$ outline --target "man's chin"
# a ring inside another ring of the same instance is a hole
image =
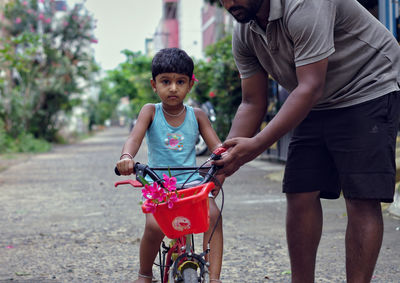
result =
[[[235,20],[239,23],[247,23],[251,21],[252,20],[251,18],[243,17],[237,17],[233,16]]]

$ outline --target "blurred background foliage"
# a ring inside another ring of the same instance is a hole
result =
[[[55,0],[14,0],[7,3],[2,12],[4,20],[0,23],[4,36],[0,40],[0,153],[11,152],[47,151],[53,142],[64,142],[60,133],[67,123],[75,108],[84,108],[84,119],[89,131],[95,126],[114,124],[120,125],[121,115],[128,122],[136,118],[143,104],[158,102],[159,98],[152,90],[150,83],[151,75],[151,58],[140,53],[127,50],[122,51],[126,59],[114,69],[102,73],[100,67],[95,63],[92,46],[98,42],[94,36],[95,22],[82,3],[71,8],[65,7],[62,13],[57,13]],[[241,100],[240,82],[231,51],[231,36],[227,35],[217,43],[207,48],[204,60],[195,60],[195,75],[198,80],[188,97],[200,104],[209,101],[215,106],[217,120],[213,125],[222,140],[226,137],[235,111]],[[96,95],[88,95],[94,88]]]
[[[57,133],[63,122],[60,118],[60,112],[67,116],[74,107],[82,102],[80,98],[84,91],[93,81],[93,77],[100,70],[95,63],[90,45],[97,42],[93,35],[95,25],[93,20],[83,5],[76,5],[71,9],[58,14],[53,0],[34,0],[28,1],[14,0],[6,4],[2,12],[3,18],[1,25],[3,35],[0,42],[0,152],[11,151],[41,151],[48,150],[50,142],[57,141]]]
[[[195,60],[195,77],[198,79],[188,97],[200,104],[209,101],[214,105],[216,112],[217,120],[213,125],[222,140],[225,138],[230,128],[231,122],[235,113],[232,109],[236,109],[241,101],[241,92],[239,74],[237,70],[232,56],[231,43],[231,35],[227,35],[217,43],[208,47],[206,51],[206,60]],[[101,86],[101,96],[108,97],[109,101],[112,105],[106,115],[98,115],[102,117],[98,122],[104,121],[104,118],[115,116],[116,113],[112,113],[117,107],[120,98],[128,96],[130,101],[129,110],[126,114],[128,119],[134,119],[138,114],[142,106],[147,103],[152,103],[159,102],[159,98],[153,91],[150,84],[151,74],[151,58],[144,56],[140,52],[136,53],[127,50],[123,50],[127,60],[122,63],[114,70],[108,71]]]

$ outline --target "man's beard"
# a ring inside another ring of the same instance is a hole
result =
[[[258,12],[263,2],[263,0],[253,0],[247,7],[243,6],[234,6],[229,9],[229,13],[234,17],[237,22],[242,23],[246,23],[252,20],[256,20],[256,15]]]

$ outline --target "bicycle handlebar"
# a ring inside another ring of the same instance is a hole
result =
[[[221,167],[216,166],[215,164],[211,164],[211,166],[189,167],[162,167],[152,168],[145,164],[142,164],[138,162],[134,164],[136,175],[136,180],[141,182],[141,178],[143,178],[147,175],[155,182],[159,183],[163,188],[162,180],[155,171],[160,170],[165,170],[163,171],[172,170],[191,170],[208,169],[208,172],[206,173],[204,179],[197,185],[200,185],[211,181],[215,174]],[[221,154],[226,151],[226,148],[220,147],[215,149],[211,155],[204,164],[212,160],[218,160],[221,158]],[[121,175],[116,166],[114,170],[116,175],[120,176]]]

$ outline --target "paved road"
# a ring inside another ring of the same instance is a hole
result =
[[[135,278],[138,270],[138,250],[144,222],[138,202],[140,192],[127,188],[114,189],[114,182],[121,179],[113,174],[113,165],[128,134],[127,129],[111,128],[75,145],[55,147],[52,152],[37,155],[0,173],[0,282],[126,282]],[[279,176],[283,166],[258,160],[241,168],[238,173],[228,179],[225,184],[224,224],[225,246],[222,278],[224,282],[290,282],[289,267],[284,229],[285,209],[285,198],[280,192]],[[323,203],[325,224],[318,256],[316,282],[345,282],[344,251],[344,234],[346,219],[343,199]],[[385,236],[381,254],[374,277],[373,282],[400,283],[400,220],[385,214]],[[138,160],[145,161],[145,150],[138,154]]]

